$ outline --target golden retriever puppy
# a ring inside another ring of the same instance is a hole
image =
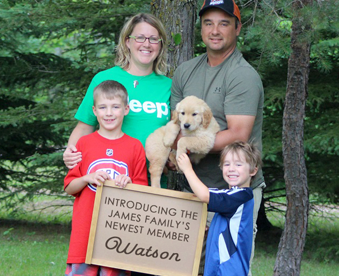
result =
[[[188,153],[192,162],[196,164],[211,150],[214,144],[216,134],[220,128],[209,107],[204,101],[194,96],[188,96],[176,105],[176,108],[172,115],[174,117],[166,125],[156,130],[147,138],[145,148],[146,156],[150,163],[149,170],[151,177],[151,186],[160,188],[160,178],[166,163],[168,159],[177,166],[176,157],[184,153]],[[177,144],[177,151],[170,150],[180,131],[182,135]]]

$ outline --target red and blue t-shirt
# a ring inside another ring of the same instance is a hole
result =
[[[94,133],[81,137],[76,146],[78,151],[82,152],[82,161],[74,168],[69,171],[64,181],[64,189],[73,180],[87,174],[100,170],[104,170],[109,173],[112,179],[121,174],[125,174],[129,176],[134,184],[148,185],[145,153],[141,142],[125,134],[120,139],[110,140],[105,138],[98,134],[98,131]],[[80,193],[76,194],[73,208],[72,227],[67,263],[85,263],[87,248],[96,190],[96,185],[88,184]]]

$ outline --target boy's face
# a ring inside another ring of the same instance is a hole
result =
[[[250,165],[247,163],[243,152],[239,151],[241,152],[236,153],[232,152],[228,152],[225,157],[222,169],[224,180],[228,183],[230,187],[238,186],[239,188],[244,187],[250,187],[250,183],[251,177],[255,175],[257,171],[257,167],[253,172],[250,172]]]
[[[103,95],[98,95],[96,99],[96,103],[93,107],[93,111],[97,118],[98,122],[100,126],[100,130],[109,132],[116,131],[121,131],[121,128],[123,121],[124,116],[128,114],[129,110],[129,105],[125,106],[121,98],[120,97],[116,97],[112,99],[108,99]]]

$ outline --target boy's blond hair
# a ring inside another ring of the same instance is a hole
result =
[[[224,160],[226,156],[229,152],[237,154],[239,154],[239,152],[243,152],[245,157],[246,162],[250,165],[250,173],[252,173],[255,169],[255,168],[259,169],[261,167],[262,163],[261,158],[261,154],[257,147],[252,143],[247,143],[240,141],[235,141],[224,148],[221,154],[219,167],[222,168],[224,163]]]
[[[116,97],[120,97],[122,101],[125,106],[127,106],[128,102],[128,94],[126,89],[123,85],[116,81],[110,80],[106,80],[108,81],[104,81],[94,88],[93,97],[94,102],[94,106],[95,106],[97,97],[101,95],[102,95],[108,99],[112,99]]]

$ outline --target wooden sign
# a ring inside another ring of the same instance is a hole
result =
[[[114,181],[106,181],[103,186],[98,187],[96,195],[90,234],[86,259],[86,263],[117,268],[125,270],[136,271],[150,274],[175,276],[197,275],[199,266],[207,215],[207,205],[199,200],[193,194],[132,184],[128,184],[125,189],[117,188]]]

